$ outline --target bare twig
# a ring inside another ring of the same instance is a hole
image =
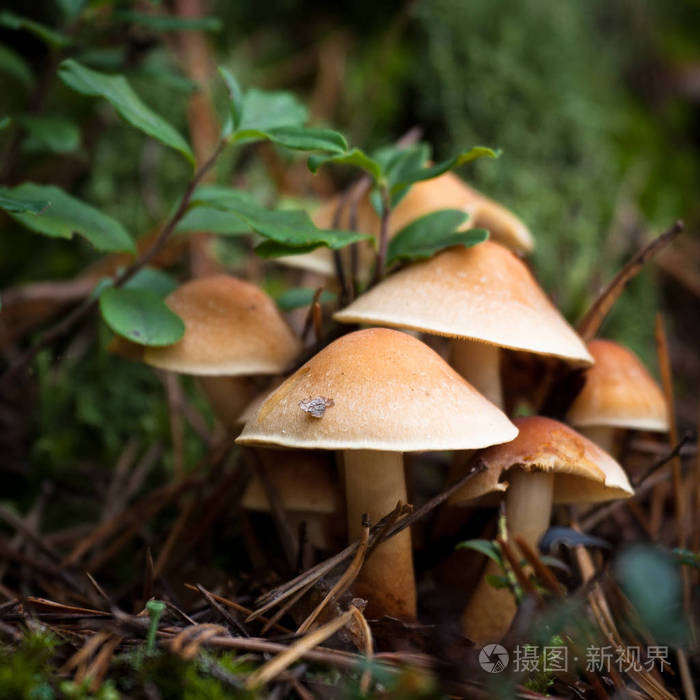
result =
[[[596,300],[577,325],[577,330],[586,343],[591,340],[596,334],[608,313],[617,300],[627,284],[642,270],[646,263],[671,242],[684,228],[683,222],[678,220],[665,232],[656,238],[637,252],[603,290]]]

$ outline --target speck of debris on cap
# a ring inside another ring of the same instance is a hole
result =
[[[300,408],[315,418],[321,418],[324,416],[326,409],[334,405],[334,399],[319,396],[317,397],[301,400],[299,403]]]

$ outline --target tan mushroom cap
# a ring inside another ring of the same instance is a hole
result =
[[[184,337],[178,343],[164,347],[148,347],[144,353],[144,361],[153,366],[177,372],[199,375],[225,375],[229,376],[279,373],[285,370],[299,353],[301,344],[286,323],[272,300],[262,291],[255,286],[227,275],[214,275],[193,280],[182,285],[167,297],[166,304],[183,319],[186,328]]]
[[[310,360],[270,395],[237,439],[238,443],[337,450],[421,451],[476,448],[513,439],[518,432],[505,415],[477,392],[430,348],[410,335],[393,330],[376,328],[350,333],[333,342]],[[300,403],[314,398],[325,399],[328,405],[322,417],[316,418],[301,408]]]
[[[519,431],[517,438],[508,443],[487,448],[474,457],[475,461],[484,465],[486,470],[476,475],[451,497],[450,503],[462,503],[473,500],[490,493],[507,491],[508,481],[501,481],[501,477],[512,467],[528,471],[554,472],[553,493],[553,502],[558,504],[596,502],[633,496],[633,490],[622,467],[609,455],[591,441],[564,424],[546,417],[532,416],[513,420]]]
[[[668,408],[661,389],[635,354],[621,345],[610,340],[594,339],[587,345],[596,364],[585,372],[585,385],[570,408],[567,417],[568,422],[578,427],[604,426],[666,432],[669,428]]]
[[[279,494],[282,507],[289,511],[305,513],[331,514],[341,512],[341,503],[338,488],[334,483],[334,466],[331,453],[323,451],[289,450],[276,456],[278,463],[266,465],[266,470],[268,478]],[[254,476],[249,482],[241,502],[244,509],[267,512],[271,509],[264,486],[258,477]]]
[[[467,185],[454,173],[448,172],[436,178],[414,184],[392,212],[389,222],[389,239],[418,217],[443,209],[459,209],[469,213],[469,218],[461,228],[484,228],[490,231],[491,239],[518,253],[530,253],[534,248],[535,242],[530,230],[518,217],[501,205]],[[335,274],[331,251],[325,248],[319,248],[307,254],[282,258],[286,263],[328,276]],[[366,194],[356,206],[357,231],[378,236],[380,229],[380,219]],[[320,206],[312,216],[314,223],[321,228],[332,228],[340,197],[335,196]],[[360,257],[362,266],[368,269],[373,259],[373,249],[367,243],[360,243]],[[349,227],[349,207],[344,207],[338,226],[343,229]]]
[[[334,315],[335,320],[350,323],[379,324],[483,342],[498,346],[561,358],[576,364],[590,365],[593,361],[583,342],[551,303],[524,264],[512,253],[497,243],[486,241],[471,247],[455,246],[427,261],[414,264],[392,275]]]

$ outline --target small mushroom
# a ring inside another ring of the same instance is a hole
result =
[[[662,432],[669,431],[669,421],[667,405],[662,390],[646,369],[639,358],[630,350],[615,342],[603,339],[594,339],[587,346],[596,364],[585,371],[585,384],[568,411],[567,421],[611,454],[615,454],[615,438],[623,429],[632,429]]]
[[[500,372],[499,348],[505,347],[558,358],[580,366],[589,366],[593,361],[583,342],[551,303],[522,261],[504,247],[490,240],[468,248],[454,246],[427,261],[414,264],[392,275],[334,315],[335,320],[347,323],[377,324],[451,337],[451,363],[459,373],[487,398],[499,407],[503,405]]]
[[[520,432],[514,441],[481,450],[472,459],[486,468],[452,496],[451,503],[473,505],[475,500],[487,495],[505,493],[506,524],[510,536],[518,534],[534,548],[549,525],[552,504],[590,503],[633,496],[633,490],[623,470],[617,462],[594,443],[564,424],[548,418],[533,416],[514,420]],[[516,610],[514,599],[507,590],[493,588],[486,580],[486,575],[500,573],[497,565],[490,561],[485,572],[462,614],[462,627],[465,634],[479,644],[500,639],[509,628]]]
[[[349,333],[324,348],[267,397],[254,416],[247,423],[237,442],[243,444],[343,451],[349,537],[356,541],[362,532],[362,515],[367,512],[373,524],[393,510],[399,501],[407,501],[402,453],[406,451],[426,451],[476,448],[512,439],[518,431],[503,414],[480,395],[426,345],[405,333],[384,329],[371,329]],[[354,587],[355,593],[369,599],[368,614],[413,618],[417,610],[410,533],[406,529],[381,545],[369,556]],[[315,418],[301,408],[299,403],[317,395],[333,401],[321,418]]]
[[[196,375],[218,418],[228,429],[235,430],[241,413],[258,391],[249,377],[256,375],[275,375],[287,369],[301,350],[301,343],[288,326],[274,303],[263,291],[248,283],[227,275],[214,275],[193,280],[182,285],[166,298],[167,305],[182,318],[186,328],[184,336],[178,343],[163,347],[148,347],[143,352],[143,359],[148,365],[175,372]]]

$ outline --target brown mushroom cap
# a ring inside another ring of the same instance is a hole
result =
[[[338,488],[334,482],[335,467],[330,453],[323,451],[304,451],[291,450],[280,452],[274,456],[276,463],[266,465],[267,475],[279,494],[282,506],[285,510],[304,513],[334,514],[341,511],[341,506]],[[270,511],[270,506],[264,486],[258,476],[253,476],[246,489],[241,504],[247,510]]]
[[[585,385],[570,408],[567,417],[568,422],[577,427],[604,426],[665,432],[670,428],[666,402],[661,389],[635,354],[621,345],[610,340],[594,339],[587,346],[596,364],[585,372]]]
[[[470,449],[513,439],[517,432],[506,416],[480,395],[432,350],[410,335],[393,330],[374,328],[347,334],[326,347],[284,382],[262,405],[254,418],[247,423],[237,442],[244,444],[273,445],[338,450],[424,451],[448,449]],[[327,406],[321,417],[314,417],[299,405],[314,399],[324,401]]]
[[[467,185],[454,173],[448,172],[435,178],[414,184],[393,210],[389,222],[389,239],[417,218],[442,209],[459,209],[469,213],[469,218],[461,228],[487,228],[491,233],[491,239],[518,253],[530,253],[534,248],[534,240],[528,228],[518,217],[501,205]],[[307,254],[282,258],[289,264],[328,276],[335,274],[332,255],[328,249],[320,248]],[[356,222],[358,231],[378,236],[380,229],[380,219],[366,194],[358,203],[356,209]],[[320,206],[312,216],[314,223],[321,228],[332,228],[340,196],[335,196]],[[360,257],[362,267],[368,270],[374,257],[374,250],[366,243],[360,243]],[[345,205],[337,227],[349,228],[349,207]]]
[[[164,347],[148,347],[144,353],[144,361],[153,366],[177,372],[199,375],[224,375],[229,376],[279,373],[285,370],[299,353],[301,344],[286,323],[272,300],[262,291],[255,286],[227,275],[216,275],[193,280],[184,284],[167,297],[166,304],[183,319],[186,328],[184,337],[177,343]]]
[[[501,481],[502,474],[513,468],[529,471],[553,472],[555,476],[553,486],[553,502],[558,504],[571,503],[596,502],[633,496],[633,490],[622,467],[611,457],[594,443],[564,424],[546,417],[532,416],[513,420],[519,431],[517,438],[508,443],[489,447],[473,457],[487,469],[474,477],[450,498],[452,503],[462,503],[476,499],[489,493],[507,491],[508,481]]]
[[[335,320],[350,323],[379,324],[483,342],[498,346],[562,358],[573,363],[588,365],[593,362],[583,342],[551,303],[523,263],[512,253],[497,243],[486,241],[470,248],[455,246],[427,261],[414,264],[392,275],[334,315]]]

